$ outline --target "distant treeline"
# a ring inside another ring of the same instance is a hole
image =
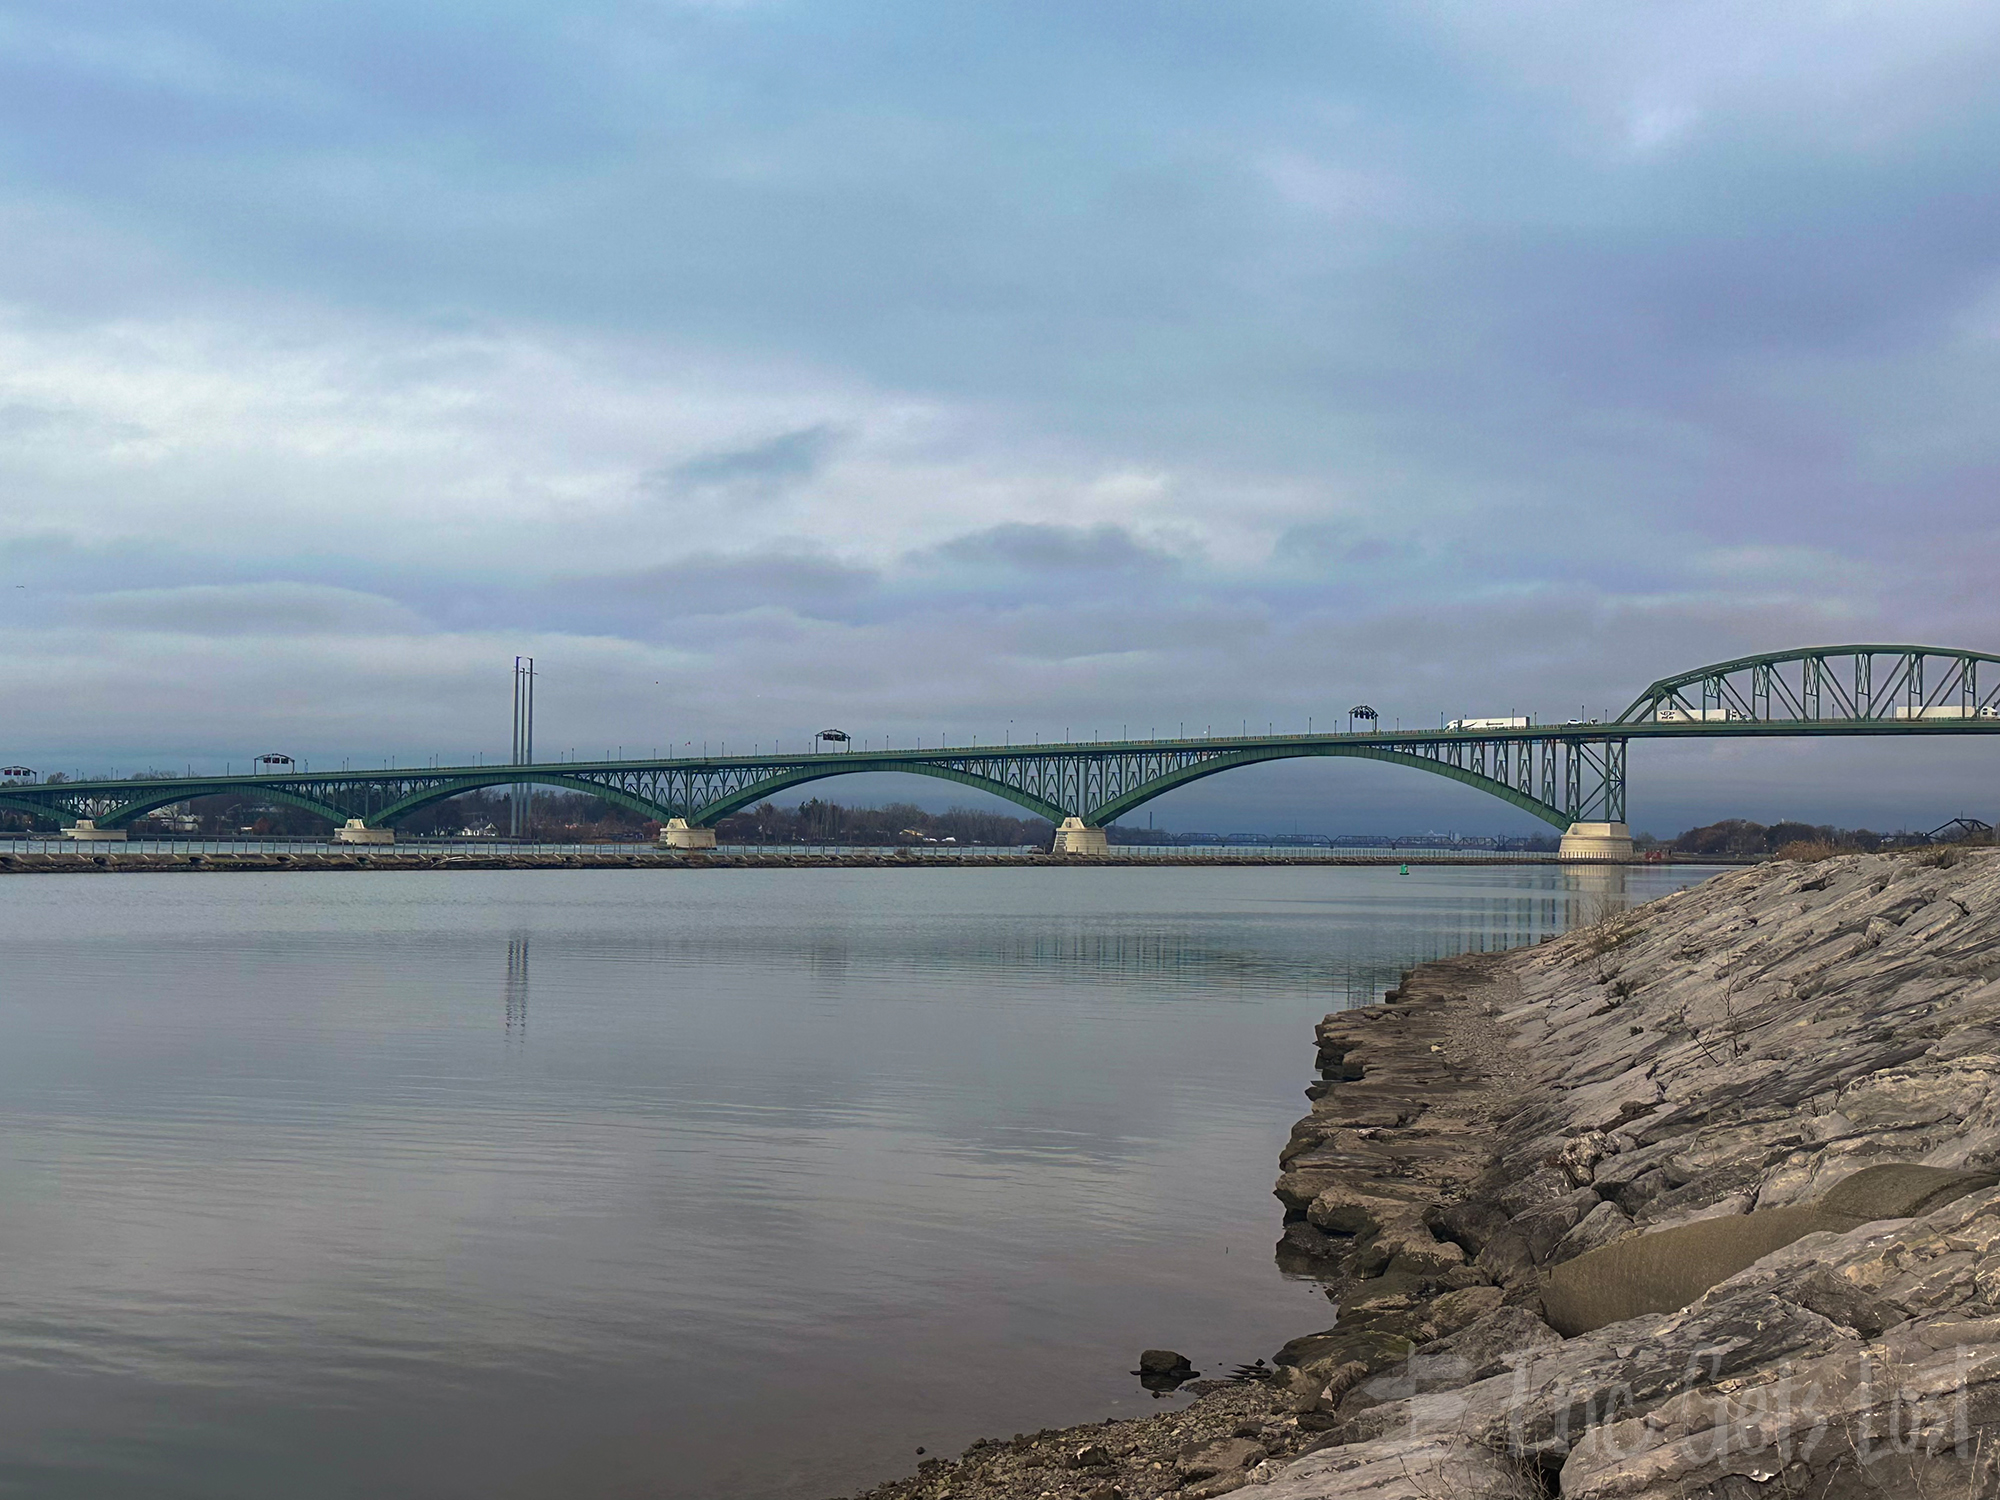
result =
[[[1732,858],[1759,858],[1770,855],[1794,856],[1806,852],[1869,852],[1924,842],[1923,834],[1879,834],[1866,829],[1846,829],[1828,825],[1811,825],[1793,821],[1782,821],[1768,826],[1750,820],[1730,819],[1687,830],[1674,838],[1668,846],[1675,854]]]
[[[1054,828],[1048,821],[956,806],[944,813],[930,813],[912,804],[893,803],[877,808],[859,808],[813,799],[788,809],[767,802],[722,820],[716,830],[722,843],[891,845],[949,841],[962,845],[1000,846],[1049,845]]]

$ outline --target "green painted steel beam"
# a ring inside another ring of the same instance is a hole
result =
[[[489,772],[483,770],[470,776],[454,776],[448,782],[410,793],[363,818],[367,827],[389,827],[398,819],[423,808],[465,793],[495,787],[521,785],[551,786],[595,796],[661,822],[681,814],[609,784],[539,767],[509,767]],[[578,768],[566,767],[564,772],[573,772]]]
[[[698,809],[688,821],[699,826],[711,826],[733,813],[791,787],[846,775],[874,773],[923,774],[977,788],[1009,801],[1058,825],[1070,814],[1055,804],[994,779],[913,758],[880,758],[864,753],[809,758],[805,764],[760,781]],[[822,768],[817,761],[839,762]],[[949,752],[933,752],[934,757]]]
[[[98,779],[0,785],[0,796],[40,808],[77,796],[118,797],[124,807],[141,788],[153,808],[208,795],[266,792],[299,784],[394,791],[415,781],[448,781],[463,790],[519,783],[561,785],[596,794],[608,785],[588,779],[593,773],[767,768],[773,776],[812,766],[812,779],[867,771],[902,772],[950,760],[1054,760],[1182,750],[1228,752],[1272,751],[1281,754],[1341,753],[1341,748],[1374,746],[1400,751],[1427,745],[1512,741],[1600,742],[1609,739],[2000,735],[2000,718],[1902,720],[1854,719],[1560,724],[1477,731],[1404,730],[1375,733],[1200,738],[884,751],[822,756],[784,755],[557,763],[515,767],[457,766],[414,770],[134,780]]]
[[[1497,780],[1469,770],[1373,744],[1340,743],[1323,745],[1263,746],[1248,748],[1180,769],[1142,785],[1085,815],[1086,824],[1103,827],[1160,795],[1200,779],[1242,766],[1303,757],[1353,757],[1409,767],[1453,779],[1499,798],[1559,828],[1567,829],[1574,819],[1568,813]]]
[[[95,819],[97,826],[111,828],[122,827],[150,812],[211,793],[181,791],[136,799]],[[333,806],[285,787],[274,785],[259,788],[259,794],[267,799],[284,803],[328,819],[338,825],[349,815]]]
[[[1300,757],[1353,757],[1412,767],[1473,786],[1559,827],[1578,816],[1622,816],[1626,746],[1632,740],[2000,734],[2000,656],[1951,648],[1875,644],[1801,648],[1716,663],[1654,682],[1616,720],[1485,729],[1416,729],[1337,734],[1234,736],[693,757],[644,760],[355,770],[0,785],[0,808],[39,815],[94,816],[106,826],[120,826],[164,805],[237,792],[296,806],[337,822],[353,816],[376,828],[468,791],[526,784],[578,791],[660,820],[678,816],[710,826],[733,812],[796,786],[847,775],[889,772],[923,774],[988,792],[1053,821],[1076,815],[1101,826],[1167,791],[1236,767]],[[1662,704],[1689,716],[1660,720]]]
[[[1607,731],[1619,739],[1719,738],[1824,738],[1843,737],[1986,735],[2000,733],[2000,719],[1901,720],[1871,719],[1863,720],[1762,720],[1681,724],[1640,721],[1600,726],[1599,738]]]
[[[1072,742],[1023,746],[973,746],[810,755],[769,755],[540,764],[529,766],[474,766],[134,780],[101,779],[0,784],[0,796],[17,810],[56,810],[75,797],[117,798],[120,809],[142,801],[153,808],[199,797],[232,793],[268,794],[295,787],[334,787],[391,794],[393,804],[412,796],[412,782],[428,784],[402,811],[468,790],[521,783],[546,784],[603,796],[617,789],[593,775],[651,771],[696,771],[761,768],[774,778],[809,769],[804,781],[867,771],[939,774],[949,760],[1052,761],[1079,758],[1090,760],[1153,752],[1200,751],[1279,758],[1299,755],[1348,753],[1370,747],[1402,753],[1422,746],[1527,741],[1597,743],[1605,740],[2000,735],[2000,719],[1850,719],[1560,724],[1477,731],[1392,730],[1375,733],[1186,738],[1138,741]],[[969,785],[983,785],[985,778],[953,777]],[[330,801],[323,808],[353,816]],[[661,808],[634,806],[651,814]]]
[[[1994,703],[2000,684],[2000,671],[1988,676],[1993,687],[1983,694],[1976,692],[1977,668],[1981,663],[2000,668],[2000,656],[1966,649],[1909,644],[1867,643],[1796,648],[1743,657],[1694,669],[1651,683],[1616,719],[1620,725],[1640,722],[1634,715],[1654,713],[1663,702],[1679,702],[1682,688],[1724,684],[1739,673],[1752,674],[1752,691],[1768,698],[1774,684],[1781,697],[1818,696],[1829,690],[1839,699],[1843,687],[1866,681],[1873,698],[1873,661],[1881,657],[1903,664],[1899,675],[1892,667],[1890,680],[1919,702],[1945,706],[1942,698],[1929,696],[1925,688],[1926,664],[1931,660],[1958,665],[1954,683],[1976,703]],[[1795,686],[1773,672],[1794,663],[1814,671]],[[1844,683],[1839,673],[1827,680],[1820,677],[1829,662],[1868,663],[1864,669],[1851,664]],[[1765,722],[1825,722],[1817,713],[1803,718],[1778,719],[1756,714]],[[1876,715],[1842,718],[1836,714],[1830,722],[1876,722]]]
[[[118,797],[122,808],[140,788],[153,807],[213,794],[258,793],[300,784],[401,792],[410,782],[448,780],[462,790],[521,783],[559,785],[600,795],[609,785],[588,779],[593,773],[767,768],[773,776],[805,766],[815,767],[813,779],[862,771],[902,772],[948,760],[1054,760],[1182,750],[1229,752],[1273,751],[1286,754],[1340,753],[1343,746],[1404,750],[1425,745],[1511,741],[1601,742],[1605,740],[1698,738],[1939,736],[2000,734],[2000,718],[1901,720],[1874,718],[1802,720],[1548,724],[1493,730],[1388,730],[1375,733],[1213,737],[875,751],[824,755],[768,755],[539,764],[530,766],[453,766],[432,768],[134,780],[106,779],[4,784],[0,795],[26,807],[51,808],[74,796]]]

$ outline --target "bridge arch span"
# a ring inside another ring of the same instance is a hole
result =
[[[1461,782],[1513,805],[1558,828],[1567,831],[1573,820],[1572,815],[1498,780],[1475,771],[1382,746],[1358,744],[1335,745],[1261,746],[1227,753],[1169,772],[1109,801],[1085,816],[1086,823],[1101,827],[1175,788],[1239,767],[1287,759],[1337,757],[1360,758],[1420,770]]]
[[[712,826],[723,818],[785,790],[816,781],[857,774],[889,773],[926,775],[971,787],[1005,799],[1058,826],[1070,813],[1049,801],[997,780],[949,766],[910,761],[871,762],[867,757],[842,754],[822,757],[825,764],[815,763],[778,773],[706,805],[689,816],[690,824]]]
[[[184,789],[170,795],[165,794],[135,799],[96,819],[97,826],[111,828],[122,827],[151,812],[215,792],[189,791]],[[329,820],[337,827],[349,815],[339,809],[309,796],[280,787],[257,787],[254,794],[260,799],[285,803]],[[218,787],[216,792],[241,791],[235,787]]]
[[[0,810],[27,814],[32,817],[58,817],[63,809],[42,802],[8,797],[0,794]]]
[[[681,814],[614,785],[585,778],[551,773],[543,769],[502,767],[488,774],[454,777],[449,782],[412,793],[364,817],[363,822],[368,827],[390,827],[399,819],[429,806],[471,792],[494,787],[521,785],[546,786],[585,793],[663,823]]]

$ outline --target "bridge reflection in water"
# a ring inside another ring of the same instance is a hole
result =
[[[1418,867],[1259,867],[1233,873],[1243,903],[1216,903],[1216,888],[1203,870],[1120,866],[1092,886],[1101,909],[1061,919],[1032,897],[1045,889],[1029,872],[995,871],[980,891],[987,908],[935,922],[902,922],[903,900],[885,906],[866,872],[832,872],[802,888],[800,873],[782,870],[745,871],[730,878],[745,884],[727,903],[745,913],[783,907],[789,915],[781,928],[745,921],[645,938],[628,935],[596,961],[676,975],[676,985],[698,988],[746,972],[788,971],[806,994],[845,985],[977,981],[989,997],[1034,993],[1052,982],[1081,985],[1105,1004],[1250,1000],[1276,993],[1313,993],[1328,1011],[1374,1003],[1412,966],[1437,957],[1528,946],[1708,877],[1714,866],[1421,866]],[[517,933],[507,944],[509,1015],[525,1035],[528,937]],[[915,909],[964,901],[963,887],[924,884],[904,900]],[[550,950],[559,965],[579,956],[565,941]],[[714,886],[700,900],[724,899]]]
[[[504,989],[506,1038],[511,1042],[525,1042],[527,1033],[529,986],[529,935],[523,932],[509,938]]]

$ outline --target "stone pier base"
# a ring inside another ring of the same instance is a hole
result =
[[[373,828],[366,826],[361,819],[349,819],[343,826],[335,830],[331,841],[342,844],[393,845],[395,841],[394,829],[388,828]]]
[[[1628,825],[1622,822],[1576,822],[1571,825],[1560,841],[1558,856],[1559,861],[1631,861],[1634,857],[1634,849]]]
[[[659,835],[659,842],[666,847],[676,849],[696,850],[717,848],[716,830],[706,827],[690,826],[685,819],[676,817],[669,820]]]
[[[83,819],[61,831],[64,838],[82,841],[104,841],[123,842],[129,838],[126,829],[97,828],[93,820]]]
[[[1108,838],[1103,828],[1086,826],[1079,817],[1066,817],[1055,833],[1052,852],[1059,854],[1103,855],[1109,852]]]

